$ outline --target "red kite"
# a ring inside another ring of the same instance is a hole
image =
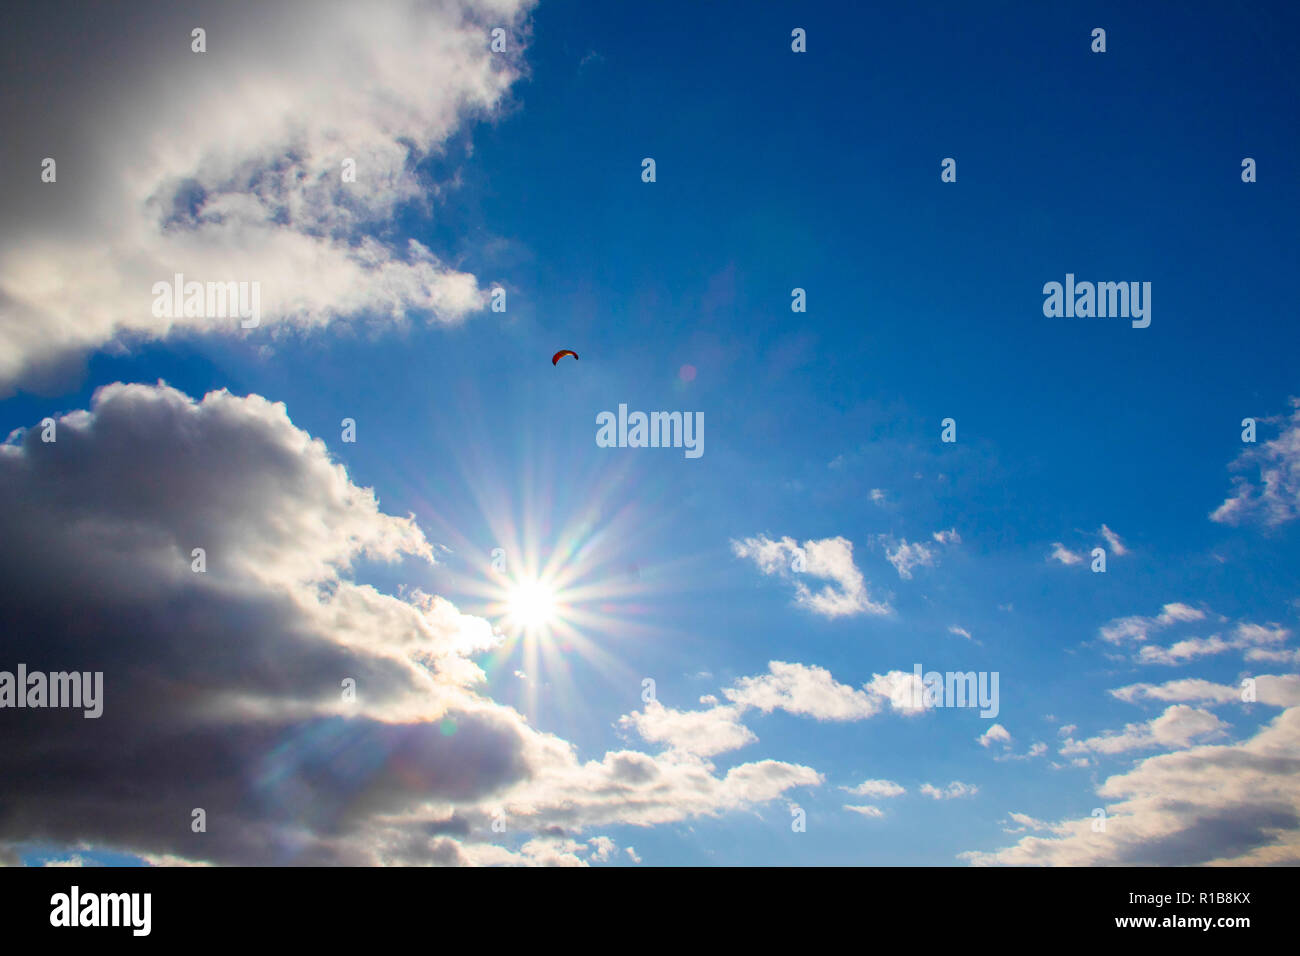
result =
[[[571,356],[576,360],[580,359],[576,352],[568,349],[558,351],[553,357],[552,362],[553,366],[557,364],[560,359],[566,355]]]

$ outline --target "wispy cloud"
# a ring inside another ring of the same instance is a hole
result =
[[[1082,555],[1067,548],[1060,542],[1054,542],[1052,551],[1049,555],[1049,560],[1055,560],[1064,565],[1071,566],[1079,564],[1083,561]]]
[[[1123,543],[1118,534],[1112,531],[1107,525],[1103,524],[1099,532],[1108,544],[1111,554],[1118,556],[1123,556],[1128,554],[1129,550]]]
[[[1235,471],[1258,467],[1258,476],[1255,481],[1239,476],[1233,480],[1233,493],[1210,514],[1212,521],[1232,525],[1256,522],[1268,526],[1277,526],[1295,519],[1300,513],[1300,398],[1291,398],[1292,411],[1289,416],[1262,420],[1266,422],[1281,422],[1283,427],[1277,438],[1245,449],[1231,466]]]
[[[1114,619],[1100,628],[1099,635],[1107,643],[1118,644],[1128,641],[1145,641],[1150,633],[1167,628],[1175,624],[1200,621],[1206,619],[1206,612],[1181,602],[1173,602],[1164,605],[1160,613],[1154,617],[1132,616]]]
[[[763,574],[777,576],[794,583],[797,605],[823,617],[832,618],[847,617],[861,614],[884,615],[891,613],[889,604],[872,601],[863,575],[854,563],[852,543],[843,537],[804,541],[802,547],[790,536],[775,541],[763,534],[750,538],[731,541],[732,552],[738,557],[752,560]],[[831,582],[815,591],[805,583],[805,577]]]
[[[881,779],[867,780],[860,784],[850,787],[841,787],[841,789],[853,795],[880,798],[896,797],[907,792],[903,786],[893,781]]]
[[[920,793],[937,800],[969,798],[980,792],[977,786],[954,780],[944,787],[937,787],[928,783],[921,785]]]
[[[1184,702],[1210,704],[1245,703],[1245,686],[1235,687],[1197,678],[1185,678],[1166,682],[1162,684],[1140,683],[1113,689],[1108,692],[1118,699],[1131,703],[1147,700],[1166,702]],[[1242,684],[1253,685],[1255,700],[1262,704],[1283,707],[1300,706],[1300,675],[1262,675]]]
[[[1280,645],[1287,641],[1291,635],[1290,630],[1276,625],[1270,627],[1244,622],[1239,624],[1226,637],[1216,634],[1206,637],[1195,637],[1181,640],[1167,647],[1148,645],[1141,648],[1137,659],[1140,663],[1166,665],[1180,665],[1200,657],[1213,655],[1235,650],[1245,650],[1247,659],[1271,660],[1277,658]],[[1284,652],[1280,656],[1285,660],[1291,654]]]

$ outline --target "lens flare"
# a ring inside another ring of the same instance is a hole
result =
[[[517,583],[509,590],[506,601],[507,607],[507,616],[512,629],[526,632],[547,630],[556,623],[557,609],[557,596],[554,589],[541,580],[526,580]]]

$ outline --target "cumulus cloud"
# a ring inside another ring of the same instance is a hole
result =
[[[995,723],[983,734],[976,738],[981,746],[987,748],[994,743],[1000,743],[1008,747],[1012,744],[1012,736],[1002,724]]]
[[[884,814],[882,810],[872,805],[854,805],[844,804],[843,809],[867,817],[878,818],[883,817]]]
[[[1130,723],[1120,732],[1108,732],[1102,735],[1082,740],[1067,739],[1061,749],[1063,755],[1086,753],[1115,754],[1133,750],[1157,747],[1176,748],[1189,746],[1199,738],[1211,738],[1223,735],[1229,726],[1209,711],[1182,704],[1173,704],[1159,716],[1145,723]]]
[[[914,716],[923,713],[927,707],[923,677],[918,677],[914,671],[902,671],[896,670],[881,674],[873,674],[873,680],[865,687],[868,692],[888,702],[892,709],[907,716]]]
[[[492,115],[521,71],[519,59],[530,0],[397,1],[365,7],[339,0],[292,0],[275,4],[230,3],[193,11],[168,3],[132,4],[111,17],[94,16],[96,43],[81,43],[40,16],[10,25],[29,55],[7,66],[6,87],[43,89],[40,98],[10,98],[5,127],[23,130],[31,176],[8,176],[0,186],[6,226],[0,237],[0,395],[17,387],[46,389],[61,381],[86,351],[189,331],[252,335],[266,342],[277,327],[316,327],[353,316],[391,323],[413,313],[452,323],[481,307],[486,296],[475,277],[439,260],[429,249],[392,229],[399,212],[428,215],[445,185],[418,174],[420,161],[447,148],[473,118]],[[179,273],[191,282],[259,282],[263,327],[244,332],[236,318],[155,314],[153,286]],[[511,54],[494,55],[488,48],[488,30],[497,25],[516,34]],[[57,182],[31,187],[44,155],[57,160]],[[190,52],[190,32],[199,20],[207,31],[207,53]],[[346,159],[355,160],[356,182],[342,181]],[[75,56],[77,69],[48,69]]]
[[[590,848],[590,859],[594,862],[607,862],[617,851],[617,845],[612,839],[606,836],[598,836],[587,841]]]
[[[1212,521],[1232,525],[1258,523],[1267,526],[1277,526],[1295,519],[1300,513],[1300,399],[1291,398],[1291,414],[1260,421],[1281,424],[1281,431],[1276,439],[1256,445],[1248,445],[1232,465],[1233,470],[1242,471],[1257,467],[1259,476],[1253,481],[1241,475],[1233,479],[1233,493],[1210,514]]]
[[[886,709],[906,715],[918,714],[926,709],[920,683],[913,672],[895,671],[873,675],[871,680],[858,689],[835,681],[829,671],[816,666],[772,661],[767,675],[743,678],[723,692],[728,699],[767,712],[778,709],[823,720],[843,721],[867,719]]]
[[[842,537],[805,541],[801,547],[793,538],[769,539],[765,534],[751,538],[730,541],[732,550],[737,557],[753,560],[763,574],[779,576],[795,583],[797,605],[823,617],[836,618],[862,614],[885,615],[891,612],[889,604],[872,601],[862,573],[854,564],[851,542]],[[815,593],[804,581],[805,576],[829,582]]]
[[[669,755],[707,757],[737,749],[759,740],[740,720],[748,709],[766,713],[780,711],[821,721],[846,722],[868,719],[886,710],[907,715],[918,714],[925,709],[915,674],[899,671],[877,674],[859,689],[839,682],[824,667],[771,660],[766,674],[742,677],[720,692],[730,703],[718,706],[715,696],[707,695],[708,710],[678,711],[653,701],[644,710],[620,717],[618,727],[637,733],[648,742],[665,744]],[[873,791],[853,791],[862,795],[881,795]],[[893,787],[886,781],[868,781],[866,785],[876,783]]]
[[[1300,724],[1300,706],[1286,709],[1247,741],[1226,745],[1203,745],[1147,757],[1128,772],[1109,777],[1096,792],[1105,803],[1106,831],[1092,832],[1092,817],[1069,819],[1045,826],[1051,836],[1027,835],[1010,847],[990,852],[970,852],[959,855],[975,865],[1028,865],[1081,866],[1300,865]]]
[[[657,701],[651,701],[644,710],[620,718],[619,727],[637,732],[646,742],[665,743],[673,749],[706,757],[740,748],[757,741],[758,737],[738,720],[744,707],[730,706],[717,706],[701,711],[681,711],[667,708]]]
[[[821,774],[808,767],[771,760],[761,760],[732,767],[725,775],[716,775],[714,765],[696,756],[673,751],[654,756],[634,751],[617,751],[581,765],[564,759],[512,789],[502,802],[511,818],[533,829],[586,827],[619,824],[649,826],[680,821],[694,816],[716,816],[776,800],[795,787],[816,787],[825,781]]]
[[[400,598],[353,579],[359,561],[432,561],[432,549],[413,520],[383,513],[372,491],[356,486],[320,443],[293,425],[283,405],[219,391],[197,401],[167,386],[117,385],[98,390],[90,408],[58,417],[55,442],[41,442],[40,429],[17,433],[0,447],[0,581],[7,656],[33,670],[103,671],[103,715],[88,721],[79,710],[14,709],[0,723],[0,775],[6,782],[0,848],[30,841],[117,849],[154,860],[226,863],[583,865],[614,851],[576,838],[585,829],[621,824],[650,825],[750,808],[823,780],[812,768],[765,759],[721,773],[688,746],[655,756],[625,749],[583,762],[569,742],[531,728],[519,713],[482,695],[484,675],[471,656],[495,648],[500,638],[486,622],[415,588]],[[518,846],[497,845],[491,826],[496,812],[507,816]],[[205,808],[208,832],[190,832],[190,811]],[[206,571],[194,571],[194,548],[206,549]],[[340,693],[346,679],[355,680],[355,701]]]
[[[819,720],[846,721],[866,719],[878,713],[885,702],[880,695],[867,688],[859,689],[837,682],[828,670],[821,667],[777,661],[769,663],[769,674],[752,677],[744,677],[722,692],[733,703],[767,712],[780,709],[790,713],[812,717]]]

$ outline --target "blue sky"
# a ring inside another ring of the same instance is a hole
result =
[[[823,669],[851,690],[897,670],[998,672],[1001,700],[995,720],[958,708],[837,720],[753,706],[738,719],[758,739],[705,757],[717,774],[763,759],[813,769],[821,782],[784,788],[779,797],[646,825],[613,816],[568,828],[569,839],[608,837],[649,864],[948,865],[976,862],[1264,862],[1300,854],[1300,792],[1293,769],[1266,781],[1274,814],[1248,836],[1208,843],[1200,860],[1183,843],[1238,806],[1207,803],[1177,815],[1174,762],[1206,748],[1205,785],[1263,730],[1281,737],[1295,701],[1298,567],[1294,278],[1297,244],[1295,12],[1274,4],[1249,14],[1203,5],[1133,11],[1126,5],[938,5],[887,13],[850,5],[542,3],[518,18],[518,76],[486,115],[466,117],[409,170],[428,192],[364,231],[396,249],[413,237],[442,262],[508,294],[505,314],[478,307],[455,321],[390,321],[365,309],[313,329],[287,321],[249,332],[118,335],[87,351],[85,378],[0,400],[4,432],[84,408],[105,384],[164,382],[196,400],[215,389],[282,402],[294,426],[317,439],[389,516],[413,515],[438,561],[355,562],[355,580],[396,595],[415,587],[492,621],[490,550],[579,572],[577,642],[548,634],[477,656],[480,698],[520,710],[531,728],[572,743],[580,762],[623,750],[667,752],[618,720],[646,709],[641,680],[652,677],[663,709],[702,712],[776,661]],[[797,602],[797,585],[844,587],[831,576],[806,578],[738,555],[738,542],[846,540],[870,601],[890,607],[829,617]],[[1042,285],[1070,273],[1080,280],[1151,282],[1151,322],[1044,317]],[[704,453],[596,446],[596,415],[619,407],[704,413]],[[1172,691],[1125,701],[1110,690],[1196,678],[1226,688],[1262,674],[1274,689],[1252,705]],[[1258,492],[1267,468],[1281,477],[1274,510],[1212,521],[1238,473]],[[115,863],[157,839],[122,846],[107,838],[80,843],[81,858]],[[1232,646],[1154,664],[1176,641],[1215,635]],[[6,833],[32,863],[79,845]],[[1113,839],[1083,831],[1098,806],[1124,821]],[[881,799],[846,792],[866,780],[893,780],[906,792]],[[1107,641],[1102,628],[1138,616],[1145,637]],[[910,541],[928,560],[902,573],[890,557]],[[957,781],[975,792],[936,800],[920,789]],[[1257,446],[1241,442],[1244,417],[1260,420]],[[1108,548],[1105,574],[1088,569],[1096,546]],[[957,159],[957,182],[939,181],[944,157]],[[806,832],[791,831],[791,805],[807,811]],[[1106,29],[1106,53],[1089,51],[1093,27]],[[1242,158],[1257,160],[1258,182],[1242,183]],[[807,30],[807,53],[790,51],[794,27]],[[807,290],[807,313],[791,312],[793,288]],[[341,419],[357,421],[356,443],[340,440]],[[1011,742],[976,740],[996,722]],[[641,181],[642,158],[655,158],[656,182]],[[956,419],[957,442],[939,440],[946,417]],[[518,851],[528,829],[498,840]],[[562,347],[581,360],[548,361]]]

